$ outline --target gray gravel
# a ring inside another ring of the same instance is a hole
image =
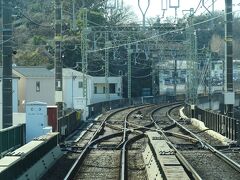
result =
[[[182,151],[183,156],[188,160],[193,167],[204,180],[235,180],[240,179],[240,173],[235,170],[216,156],[212,153],[208,151],[200,150],[196,151]]]

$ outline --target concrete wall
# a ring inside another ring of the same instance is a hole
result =
[[[13,102],[12,100],[13,105],[12,103],[13,107],[13,112],[18,112],[18,83],[19,79],[13,79],[12,83],[13,93],[13,100],[12,98]]]
[[[79,82],[83,82],[82,76],[77,76],[73,77],[64,77],[63,82],[63,96],[65,104],[65,108],[74,108],[79,109],[79,107],[85,107],[86,103],[85,98],[83,100],[83,88],[79,88]],[[95,94],[94,89],[94,85],[99,84],[97,85],[99,89],[103,88],[104,85],[105,87],[105,77],[93,77],[87,76],[87,97],[88,101],[87,103],[88,105],[93,104],[98,102],[107,101],[106,94],[102,92],[102,94],[99,90],[99,94]],[[121,77],[109,77],[108,80],[109,83],[113,83],[116,84],[116,88],[115,86],[116,93],[110,94],[110,99],[113,100],[122,98],[121,94],[122,90],[121,88],[122,86],[122,82]]]
[[[54,105],[55,103],[55,98],[54,94],[55,90],[55,83],[54,78],[48,78],[21,78],[21,80],[19,82],[19,101],[20,99],[19,108],[19,112],[25,112],[25,104],[28,102],[39,101],[47,103],[47,105]],[[39,81],[40,83],[40,90],[38,93],[36,90],[36,82]]]
[[[26,79],[24,78],[20,78],[19,83],[18,81],[19,94],[18,92],[19,96],[19,102],[18,111],[20,112],[24,112],[25,108],[24,109],[25,105],[26,97],[25,98],[26,91],[25,93],[26,83]]]
[[[63,97],[65,104],[65,108],[73,108],[74,106],[74,99],[77,97],[82,97],[83,95],[83,88],[79,88],[79,82],[83,82],[82,77],[79,77],[79,76],[75,78],[69,77],[64,77],[63,82]]]
[[[19,124],[25,124],[26,122],[26,113],[13,113],[13,125],[15,126]]]

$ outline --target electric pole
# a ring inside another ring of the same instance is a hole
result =
[[[105,33],[105,90],[106,100],[109,101],[110,101],[109,86],[108,77],[109,79],[109,49],[108,49],[110,46],[109,35],[107,31]]]
[[[88,102],[87,93],[87,72],[88,64],[87,60],[88,56],[87,51],[87,36],[88,32],[87,25],[87,9],[82,9],[82,14],[81,18],[83,25],[81,35],[81,49],[82,65],[83,81],[83,98],[85,98],[85,104],[87,107]]]
[[[159,77],[158,79],[159,74],[157,65],[156,60],[157,62],[156,57],[157,59],[156,55],[157,56],[156,50],[155,52],[152,52],[151,62],[152,62],[151,66],[152,70],[152,95],[154,96],[158,96],[159,94]]]
[[[132,75],[131,70],[132,70],[131,67],[131,57],[132,51],[130,41],[130,39],[128,39],[128,47],[127,51],[128,63],[128,97],[129,101],[131,98],[131,73]]]
[[[63,103],[62,80],[62,68],[63,64],[62,63],[61,50],[62,32],[62,1],[60,0],[55,0],[55,101],[58,108],[58,117],[62,117],[64,115],[63,110]]]
[[[177,94],[177,60],[175,56],[174,57],[174,75],[173,73],[174,78],[173,76],[174,82],[174,94],[176,100]]]
[[[225,45],[225,66],[224,71],[225,76],[224,85],[224,112],[227,116],[232,117],[233,117],[233,107],[235,99],[235,95],[233,91],[233,56],[232,37],[232,23],[233,19],[232,10],[232,0],[225,0]]]
[[[76,18],[75,7],[75,1],[77,0],[72,0],[72,22],[73,20],[72,24],[73,22],[72,26],[72,30],[75,31],[77,30],[76,22]]]
[[[208,52],[208,64],[209,62],[208,69],[208,91],[209,105],[209,109],[212,109],[212,101],[211,103],[212,97],[211,99],[212,93],[212,73],[211,75],[212,67],[212,61],[211,52],[212,51]]]
[[[13,7],[12,1],[6,0],[2,0],[2,21],[3,19],[2,26],[2,36],[3,40],[2,47],[2,53],[3,71],[2,96],[2,116],[3,126],[1,127],[6,128],[12,126],[12,5]]]
[[[189,25],[187,29],[187,34],[188,46],[187,50],[189,53],[188,52],[187,69],[187,96],[187,100],[189,104],[193,105],[197,104],[197,88],[198,84],[197,69],[196,64],[197,66],[197,33],[192,25],[193,23],[192,15],[194,11],[193,9],[190,9],[190,14]]]

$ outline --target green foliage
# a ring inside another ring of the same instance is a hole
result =
[[[197,30],[198,44],[198,48],[208,47],[208,46],[213,35],[214,34],[221,36],[219,37],[224,37],[224,13],[222,12],[216,12],[212,15],[206,14],[208,15],[194,16],[193,19],[193,24],[197,24],[193,27]]]
[[[33,37],[33,44],[36,45],[46,45],[46,38],[42,36],[36,35]]]
[[[106,23],[106,19],[104,18],[104,14],[98,10],[94,11],[96,10],[87,10],[87,14],[88,26],[105,26]],[[83,14],[85,10],[86,9],[80,9],[78,13],[78,18],[77,22],[78,28],[81,32],[82,31],[83,21],[82,16],[83,18]]]
[[[76,63],[81,61],[81,57],[80,40],[76,37],[72,36],[70,37],[64,37],[64,40],[62,44],[62,52],[64,56],[63,59],[63,63],[64,67],[72,68],[76,66],[78,64]]]
[[[18,52],[18,53],[15,58],[15,61],[17,65],[22,66],[45,66],[49,68],[52,68],[53,66],[53,60],[51,56],[45,49],[38,48],[34,51],[29,50],[22,52]]]
[[[54,68],[54,56],[55,50],[54,35],[55,37],[54,22],[55,12],[54,5],[54,1],[16,0],[19,10],[15,9],[18,16],[15,20],[14,33],[14,45],[18,52],[14,57],[17,65],[26,66],[35,66],[39,65]],[[73,30],[73,0],[63,0],[62,20],[63,26],[62,25],[63,34],[62,45],[63,63],[64,67],[75,67],[81,71],[81,63],[81,35],[83,22],[81,18],[83,8],[87,9],[88,23],[89,30],[98,26],[111,28],[115,26],[134,26],[137,32],[128,32],[118,37],[112,45],[125,44],[129,38],[133,41],[149,38],[153,34],[140,32],[140,26],[136,24],[137,18],[129,8],[125,8],[121,10],[114,10],[111,12],[105,9],[106,0],[76,0],[75,8],[77,29]],[[216,12],[213,16],[209,15],[194,16],[193,21],[195,30],[197,30],[198,40],[198,50],[209,45],[213,35],[219,35],[220,39],[224,39],[224,16],[223,12]],[[127,45],[119,48],[114,56],[113,50],[109,50],[110,70],[110,76],[118,75],[122,71],[125,91],[125,98],[127,90]],[[100,52],[88,53],[88,71],[90,75],[99,76],[104,76],[105,55],[105,51],[98,51]],[[138,54],[133,54],[132,58],[141,63],[132,62],[133,67],[132,72],[134,77],[143,76],[151,73],[150,61],[146,61],[146,56],[143,52]],[[179,19],[176,25],[174,18],[169,18],[163,23],[158,19],[149,20],[155,33],[160,33],[162,26],[172,29],[181,29],[185,27],[187,23],[186,19]],[[142,87],[151,87],[151,76],[143,78],[132,78],[133,96],[140,96]],[[239,49],[240,39],[240,18],[235,16],[234,21],[233,32],[235,49],[234,58],[240,58],[240,56],[236,49]],[[91,48],[94,40],[93,33],[89,33],[88,40],[89,49]],[[182,40],[184,37],[184,33],[174,33],[175,40]],[[105,41],[104,36],[99,41],[98,48],[105,48]],[[170,33],[162,37],[167,39],[173,34]],[[113,35],[111,34],[108,39],[113,40]],[[219,58],[218,53],[215,58]]]

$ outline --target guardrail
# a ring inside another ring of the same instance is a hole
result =
[[[0,158],[5,154],[8,152],[13,150],[25,144],[26,140],[25,135],[26,131],[26,127],[25,124],[19,124],[21,125],[14,126],[4,129],[0,130]]]
[[[232,140],[237,141],[240,143],[240,120],[233,118],[214,112],[202,109],[196,106],[193,108],[191,108],[191,106],[187,104],[185,104],[184,112],[188,117],[195,118],[205,123],[206,127],[219,133],[223,135]]]

